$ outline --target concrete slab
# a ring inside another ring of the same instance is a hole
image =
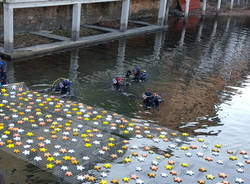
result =
[[[38,55],[46,54],[52,52],[58,51],[75,47],[86,46],[97,44],[125,37],[135,36],[141,34],[149,33],[151,32],[155,32],[158,30],[163,30],[167,28],[167,26],[164,26],[153,25],[149,26],[143,27],[127,30],[126,32],[114,32],[97,35],[85,37],[83,37],[76,41],[67,41],[57,42],[46,44],[39,45],[23,48],[15,49],[12,54],[7,53],[1,49],[0,50],[0,54],[10,59],[15,60]]]

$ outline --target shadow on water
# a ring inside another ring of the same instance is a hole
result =
[[[212,137],[216,136],[222,140],[236,144],[229,132],[236,131],[235,136],[242,142],[235,147],[239,148],[250,143],[247,139],[248,117],[247,107],[235,102],[235,98],[242,97],[241,102],[248,99],[246,94],[250,88],[249,78],[250,34],[250,17],[228,17],[199,19],[195,17],[189,17],[188,24],[184,24],[182,19],[169,19],[169,28],[165,31],[129,39],[125,39],[87,48],[78,48],[71,51],[15,63],[8,63],[8,77],[11,82],[25,81],[31,89],[37,89],[36,84],[48,85],[58,78],[66,77],[73,81],[73,89],[78,101],[94,106],[102,108],[132,117],[149,120],[171,129],[189,133],[196,136],[201,135]],[[139,66],[150,74],[150,79],[144,83],[134,83],[127,88],[124,94],[113,89],[111,83],[113,76],[124,76],[127,70]],[[151,111],[145,111],[141,105],[141,94],[145,91],[159,92],[165,101],[158,109]],[[36,173],[40,178],[43,173],[48,180],[42,181],[35,180],[33,176],[28,176],[24,174],[22,180],[28,183],[41,183],[55,180],[52,175],[35,169],[31,172],[26,165],[20,164],[19,171],[25,173]],[[240,123],[237,116],[237,109],[243,110]],[[0,160],[1,166],[7,160],[12,160],[10,158]],[[0,158],[8,157],[0,151]],[[236,125],[241,125],[244,129],[238,130]],[[11,172],[11,168],[6,168],[7,172]],[[12,159],[18,162],[20,160]]]

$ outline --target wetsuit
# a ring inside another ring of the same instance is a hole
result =
[[[147,78],[148,80],[148,73],[145,71],[141,71],[139,67],[135,67],[137,68],[134,70],[132,70],[132,72],[129,70],[127,71],[126,76],[128,78],[130,78],[131,75],[133,75],[132,80],[136,81],[137,82],[144,82]]]
[[[145,105],[146,108],[152,108],[150,107],[157,108],[162,101],[163,101],[161,97],[159,95],[151,93],[152,92],[145,92],[143,95],[144,100],[143,101]]]
[[[0,82],[1,84],[0,85],[3,85],[7,83],[7,82],[6,67],[4,62],[2,61],[0,61]]]
[[[60,81],[52,88],[52,91],[59,92],[60,92],[61,95],[66,95],[64,94],[68,95],[72,95],[72,84],[69,80],[65,79],[64,79]]]
[[[54,93],[52,92],[60,93],[60,95],[73,96],[72,87],[72,83],[67,79],[61,79],[61,80],[54,84],[53,83],[53,87],[41,90],[38,92],[45,93]]]

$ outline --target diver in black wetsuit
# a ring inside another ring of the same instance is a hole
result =
[[[126,76],[127,78],[131,78],[133,81],[138,82],[143,82],[148,79],[148,73],[144,70],[140,71],[142,70],[138,67],[136,67],[136,69],[131,71],[129,70],[127,71]]]
[[[113,85],[115,88],[115,89],[120,91],[122,86],[123,87],[130,85],[129,84],[129,83],[122,81],[124,80],[120,77],[116,77],[111,81],[113,81]]]
[[[145,106],[146,109],[155,108],[157,108],[163,100],[159,94],[150,92],[145,92],[143,95],[143,102]]]
[[[59,93],[60,95],[67,96],[73,96],[72,87],[72,82],[67,79],[58,79],[60,80],[56,80],[53,84],[52,87],[41,91],[39,92],[52,93],[50,92],[54,93],[52,92]]]

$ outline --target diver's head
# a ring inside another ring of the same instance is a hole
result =
[[[136,68],[136,72],[140,72],[140,67],[137,66]]]

